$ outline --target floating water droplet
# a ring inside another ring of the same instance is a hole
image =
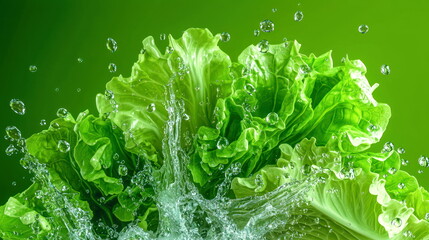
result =
[[[55,88],[54,91],[58,93],[60,90],[60,88]]]
[[[114,99],[114,93],[110,90],[105,90],[104,96],[105,96],[107,100],[111,100]]]
[[[278,9],[276,8],[272,8],[272,12],[274,13],[278,11]]]
[[[38,70],[37,66],[33,65],[30,65],[29,67],[29,71],[32,72],[36,72]]]
[[[24,115],[26,111],[25,104],[21,101],[18,99],[12,99],[10,102],[10,107],[16,114],[20,115]]]
[[[65,153],[69,152],[70,150],[70,145],[67,141],[63,140],[59,140],[57,146],[57,148],[60,152]]]
[[[402,159],[401,162],[402,166],[407,166],[409,162],[408,160],[404,159]]]
[[[249,95],[253,95],[256,91],[256,89],[252,84],[248,83],[246,84],[245,84],[244,88]]]
[[[228,146],[229,144],[229,142],[227,138],[223,137],[222,137],[217,141],[217,145],[216,145],[218,149],[222,149]]]
[[[82,89],[81,88],[77,88],[76,91],[78,93],[80,93]]]
[[[419,174],[423,174],[425,172],[423,170],[419,170],[417,171]]]
[[[78,63],[83,63],[83,59],[79,57],[80,58],[77,58]]]
[[[393,167],[389,169],[388,172],[393,175],[394,174],[397,172],[397,169]]]
[[[301,74],[307,74],[311,72],[311,70],[310,66],[306,65],[308,64],[304,64],[300,66],[299,71]]]
[[[56,115],[60,118],[66,118],[68,115],[68,110],[64,108],[59,108],[57,111]]]
[[[116,64],[112,63],[109,63],[108,68],[108,70],[112,73],[116,72],[117,71],[117,67]]]
[[[264,32],[270,32],[274,31],[274,28],[275,26],[273,22],[269,20],[265,20],[260,22],[260,30]]]
[[[47,123],[45,119],[41,119],[40,121],[40,125],[43,126],[45,126]]]
[[[156,110],[156,106],[155,103],[150,103],[147,107],[147,111],[150,112],[154,112]]]
[[[256,37],[258,37],[260,34],[260,30],[256,29],[253,31],[253,35]]]
[[[369,29],[369,26],[364,24],[363,24],[358,27],[358,31],[363,34],[367,33]]]
[[[300,11],[296,11],[298,12],[295,12],[294,16],[294,20],[298,22],[302,21],[302,20],[304,16],[304,14]]]
[[[269,43],[268,41],[264,39],[265,40],[261,40],[257,45],[257,49],[258,47],[259,52],[263,53],[267,53],[269,50]]]
[[[400,189],[404,189],[406,187],[405,183],[398,183],[398,188]]]
[[[271,112],[269,113],[268,113],[265,119],[268,124],[273,125],[277,124],[278,120],[279,122],[279,117],[277,113],[275,112]]]
[[[167,46],[166,49],[166,53],[171,54],[174,52],[174,48],[170,46]]]
[[[117,45],[116,41],[112,38],[108,38],[106,44],[107,49],[113,53],[117,50]]]
[[[120,176],[124,176],[128,175],[128,168],[124,165],[122,164],[118,166],[118,173]]]
[[[418,164],[423,167],[429,167],[429,158],[426,156],[420,156],[418,160]]]
[[[19,140],[21,137],[21,133],[19,129],[15,126],[7,126],[5,130],[8,137],[12,140]]]
[[[228,42],[230,39],[230,34],[227,32],[222,32],[220,35],[220,40],[224,42]]]
[[[404,154],[405,153],[405,149],[401,147],[400,146],[397,150],[398,153],[400,154]]]
[[[395,227],[399,227],[398,228],[402,226],[402,222],[401,218],[396,218],[392,220],[391,225]]]
[[[160,40],[163,41],[165,40],[167,35],[165,33],[161,33],[160,36]]]
[[[390,152],[394,150],[394,144],[391,142],[386,142],[383,147],[381,152],[384,153]]]
[[[385,64],[383,64],[380,69],[380,70],[383,75],[389,75],[391,71],[390,68],[390,66]]]
[[[15,181],[13,181],[11,185],[13,186],[17,186],[17,182]]]

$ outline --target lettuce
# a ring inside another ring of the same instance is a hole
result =
[[[429,193],[419,185],[415,178],[401,169],[401,156],[395,151],[369,152],[371,145],[379,141],[387,127],[391,113],[388,105],[376,101],[371,94],[378,85],[371,86],[365,77],[366,69],[362,61],[345,59],[342,66],[333,67],[331,52],[318,56],[300,54],[300,44],[295,41],[270,46],[264,54],[254,45],[247,47],[234,63],[218,46],[220,35],[213,36],[207,29],[188,29],[179,40],[169,36],[169,46],[165,54],[159,51],[152,37],[143,40],[143,49],[132,69],[130,77],[117,76],[107,83],[105,94],[98,94],[96,98],[98,117],[85,110],[75,118],[68,114],[52,121],[49,128],[25,140],[26,150],[20,163],[34,175],[33,183],[27,190],[10,198],[0,209],[0,237],[7,239],[162,239],[340,239],[429,239]]]

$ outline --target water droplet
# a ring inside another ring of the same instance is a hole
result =
[[[83,63],[83,59],[79,57],[80,58],[77,58],[78,63]]]
[[[244,88],[249,95],[253,95],[256,91],[256,89],[252,84],[248,83],[244,86]]]
[[[397,169],[393,167],[389,169],[388,172],[393,175],[394,174],[397,172]]]
[[[262,53],[267,53],[269,49],[269,43],[268,41],[264,39],[265,40],[261,40],[257,45],[258,50]]]
[[[17,185],[16,181],[13,181],[12,184],[12,186],[17,186]]]
[[[278,11],[278,9],[276,8],[272,8],[272,12],[274,13]]]
[[[10,156],[16,153],[17,151],[17,150],[14,145],[11,144],[6,148],[5,153],[7,156]]]
[[[80,93],[82,89],[81,88],[77,88],[76,91],[76,92]]]
[[[296,11],[298,12],[295,12],[294,16],[294,20],[298,22],[302,21],[302,20],[304,16],[302,12],[300,11]]]
[[[278,120],[279,122],[279,117],[277,113],[275,112],[271,112],[269,113],[268,113],[265,119],[268,124],[273,125],[277,124]]]
[[[394,144],[391,142],[386,142],[383,147],[381,152],[384,153],[390,152],[394,150]]]
[[[57,146],[57,148],[60,152],[65,153],[69,152],[70,150],[70,145],[67,141],[63,140],[59,140]]]
[[[403,183],[398,183],[398,187],[399,189],[403,189],[407,186]]]
[[[117,45],[116,41],[112,38],[108,38],[106,44],[107,49],[113,53],[117,50]]]
[[[55,88],[54,91],[58,93],[60,90],[60,88]]]
[[[311,72],[311,70],[310,66],[309,66],[306,64],[302,65],[301,65],[299,69],[299,72],[302,74],[307,74]]]
[[[284,46],[286,49],[289,45],[289,42],[287,38],[285,36],[283,39]]]
[[[369,29],[368,25],[363,24],[358,27],[358,31],[363,34],[367,33]]]
[[[108,70],[112,73],[116,72],[117,68],[116,64],[112,63],[109,63],[108,68]]]
[[[117,153],[116,152],[113,156],[114,161],[115,160],[118,160],[119,158],[119,154]]]
[[[64,108],[59,108],[57,111],[56,115],[60,118],[66,118],[68,115],[68,110]]]
[[[260,31],[257,29],[256,28],[253,32],[253,34],[256,38],[257,37],[260,35]]]
[[[110,90],[105,90],[104,96],[105,96],[107,100],[111,100],[114,99],[114,93]]]
[[[401,147],[400,146],[397,150],[398,153],[400,154],[404,154],[405,153],[405,149]]]
[[[274,31],[274,28],[275,26],[273,22],[269,20],[265,20],[260,22],[260,30],[264,32],[270,32]]]
[[[183,120],[187,121],[191,118],[190,117],[188,114],[184,113],[183,116]]]
[[[33,65],[30,65],[29,67],[29,71],[32,72],[36,72],[38,70],[37,66]]]
[[[402,159],[401,162],[402,166],[407,166],[409,162],[408,160],[404,159]]]
[[[306,175],[310,174],[312,170],[310,165],[306,164],[304,164],[301,169],[301,172],[305,175]]]
[[[40,125],[43,126],[45,126],[47,123],[45,119],[41,119],[40,121]]]
[[[229,144],[229,142],[227,138],[223,137],[222,137],[217,141],[217,145],[216,145],[218,149],[222,149],[228,146]]]
[[[374,132],[378,130],[378,127],[376,125],[370,124],[367,129],[369,132]]]
[[[380,69],[380,70],[383,75],[389,75],[391,71],[390,68],[390,66],[385,64],[383,64]]]
[[[429,158],[425,156],[420,156],[418,160],[418,164],[423,167],[429,167]]]
[[[8,137],[13,140],[19,140],[21,137],[21,133],[19,129],[17,127],[13,126],[7,126],[5,130]]]
[[[150,112],[154,112],[156,110],[156,106],[155,103],[152,103],[147,106],[147,111]]]
[[[419,174],[423,174],[425,172],[423,170],[419,170],[417,171]]]
[[[120,176],[124,176],[128,175],[128,168],[124,165],[122,164],[118,166],[118,173]]]
[[[170,46],[167,46],[166,49],[166,53],[171,54],[174,52],[174,48]]]
[[[16,114],[20,115],[24,115],[26,111],[25,104],[21,101],[18,99],[12,99],[10,102],[10,107]]]
[[[163,41],[165,40],[167,35],[165,33],[161,33],[160,36],[160,40]]]
[[[222,32],[220,35],[220,40],[224,42],[228,42],[230,39],[230,34],[227,32]]]
[[[402,220],[400,218],[396,218],[392,220],[391,225],[395,227],[399,227],[398,228],[402,226]]]

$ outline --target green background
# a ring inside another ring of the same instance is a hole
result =
[[[277,44],[285,37],[298,40],[302,45],[302,52],[320,54],[332,49],[335,62],[339,63],[341,58],[347,54],[353,59],[361,59],[368,68],[367,76],[371,84],[381,83],[374,95],[378,101],[391,104],[393,115],[382,142],[391,141],[407,150],[403,156],[411,162],[406,168],[417,177],[423,186],[429,187],[429,169],[422,174],[418,174],[417,157],[422,154],[429,154],[427,146],[429,107],[429,80],[427,76],[429,49],[428,43],[429,1],[363,0],[358,1],[344,0],[271,0],[267,1],[235,0],[200,1],[128,0],[117,1],[97,0],[0,0],[0,128],[15,124],[26,137],[47,127],[38,125],[41,119],[52,120],[58,107],[65,107],[74,115],[86,109],[95,112],[95,93],[104,91],[104,85],[115,74],[129,75],[131,67],[142,47],[141,42],[147,35],[154,35],[158,40],[161,33],[169,33],[177,38],[188,27],[208,27],[213,33],[226,32],[231,33],[231,41],[219,44],[234,60],[245,47],[264,39]],[[18,156],[8,157],[3,153],[9,142],[0,139],[0,204],[4,203],[8,197],[25,189],[29,184],[29,177],[19,164]],[[8,105],[11,98],[18,98],[24,101],[27,107],[27,112],[23,117],[13,113]],[[275,22],[275,31],[254,37],[253,32],[265,18]],[[114,38],[118,44],[118,52],[112,53],[107,50],[105,44],[108,37]],[[379,67],[383,64],[391,65],[392,74],[388,76],[381,75]],[[302,22],[294,22],[293,15],[299,9],[305,14]],[[360,24],[369,24],[369,33],[361,34],[356,30]],[[116,63],[119,70],[115,73],[110,73],[107,68],[110,62]],[[39,70],[34,73],[28,72],[28,66],[35,64]],[[161,49],[166,47],[166,41],[157,41]],[[379,152],[382,143],[373,148]],[[78,63],[78,57],[83,59],[84,63]],[[17,186],[11,186],[14,180]]]

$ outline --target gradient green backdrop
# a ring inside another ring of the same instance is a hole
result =
[[[347,54],[353,59],[362,59],[368,68],[367,76],[372,85],[377,82],[381,85],[375,93],[377,101],[389,103],[392,108],[393,115],[382,142],[389,141],[406,149],[404,157],[411,162],[406,169],[416,175],[423,186],[429,187],[429,168],[422,174],[418,174],[417,156],[428,153],[429,81],[427,77],[429,48],[428,43],[429,1],[421,0],[400,1],[392,0],[270,0],[266,1],[238,0],[197,1],[133,0],[112,1],[102,0],[0,0],[0,128],[4,129],[8,125],[17,125],[26,137],[45,128],[39,125],[41,119],[52,120],[58,107],[65,107],[74,115],[86,109],[95,112],[95,93],[104,91],[104,85],[113,75],[120,74],[127,76],[141,48],[141,42],[147,35],[154,35],[158,40],[160,33],[170,33],[176,38],[188,27],[208,27],[213,33],[226,32],[231,33],[231,41],[219,45],[234,59],[247,46],[263,39],[278,43],[285,37],[298,40],[302,45],[302,52],[320,54],[332,49],[335,62],[339,63],[341,58]],[[25,189],[29,184],[29,177],[19,164],[19,158],[5,156],[4,151],[8,144],[6,140],[0,138],[0,204],[4,203],[8,197]],[[27,112],[23,117],[13,113],[8,105],[11,98],[18,98],[26,102]],[[254,37],[253,32],[264,18],[275,22],[275,31]],[[107,50],[105,44],[108,37],[114,38],[118,43],[118,51],[113,54]],[[380,73],[381,64],[390,64],[392,72],[390,76],[385,76]],[[300,9],[304,14],[304,19],[300,22],[293,21],[293,13]],[[361,34],[356,30],[360,24],[369,24],[369,33]],[[118,65],[117,73],[110,73],[106,67],[111,61]],[[38,66],[38,71],[34,73],[28,72],[28,67],[33,64]],[[164,49],[167,41],[159,41],[159,46]],[[84,63],[78,63],[78,57],[83,59]],[[380,144],[373,149],[380,151]],[[17,186],[11,186],[14,180]]]

